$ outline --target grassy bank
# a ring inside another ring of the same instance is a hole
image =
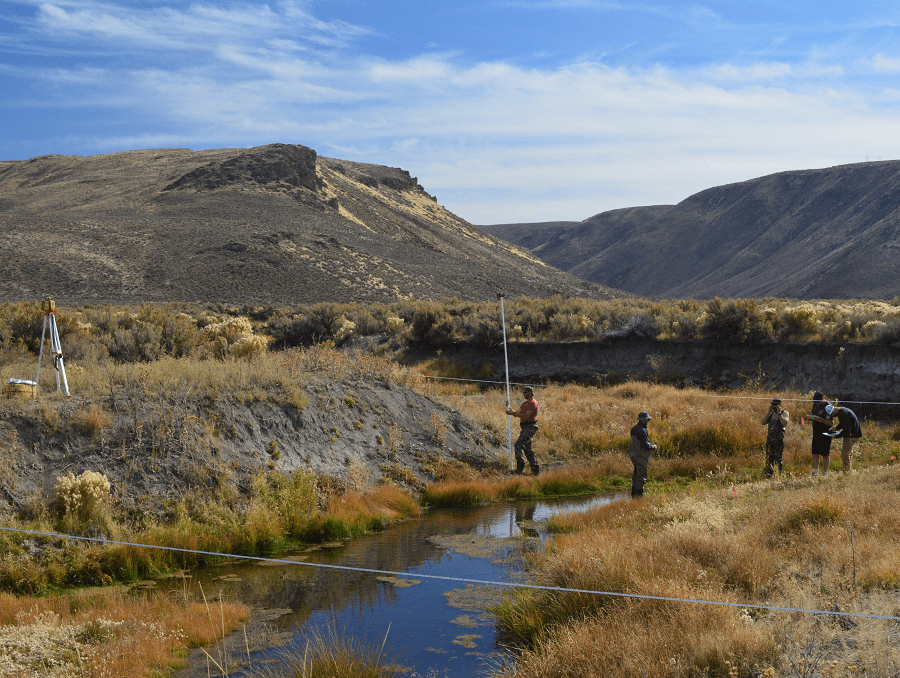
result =
[[[789,676],[896,676],[900,666],[900,651],[894,641],[896,622],[741,608],[740,603],[806,609],[896,616],[895,591],[900,578],[900,525],[895,508],[900,497],[900,469],[893,465],[842,475],[744,483],[731,490],[709,490],[661,495],[639,502],[621,501],[578,515],[555,518],[551,527],[559,532],[549,551],[534,564],[539,583],[567,588],[734,603],[735,607],[595,595],[528,591],[513,596],[497,612],[508,641],[523,649],[518,665],[497,675],[521,678],[528,676]]]
[[[759,423],[773,396],[781,397],[790,414],[784,454],[784,474],[801,475],[811,471],[811,424],[799,422],[811,409],[811,393],[784,390],[776,392],[760,388],[724,393],[634,381],[606,388],[587,388],[575,386],[537,387],[536,397],[541,404],[540,429],[533,443],[539,462],[552,471],[535,479],[529,477],[513,480],[502,478],[486,483],[485,479],[448,471],[443,482],[429,487],[425,500],[436,505],[468,504],[506,498],[628,489],[632,467],[626,452],[638,411],[647,410],[653,418],[649,426],[651,441],[659,446],[650,464],[650,493],[698,486],[727,486],[761,479],[764,469],[766,428]],[[478,390],[469,385],[421,380],[415,386],[455,408],[470,419],[488,427],[498,439],[507,440],[504,389]],[[890,463],[892,456],[900,458],[900,427],[895,421],[862,421],[865,437],[854,447],[853,467],[860,468]],[[839,441],[834,445],[830,461],[832,472],[841,472]],[[557,473],[551,470],[561,466],[568,469]]]
[[[213,496],[193,495],[178,502],[174,520],[155,522],[137,530],[117,520],[101,502],[87,521],[75,524],[65,516],[26,522],[5,517],[1,526],[47,533],[82,534],[97,524],[105,526],[108,540],[161,547],[157,549],[126,545],[92,543],[0,530],[0,585],[7,591],[31,595],[47,593],[68,587],[105,585],[155,576],[173,569],[207,565],[211,556],[182,550],[241,555],[274,555],[307,543],[344,539],[387,527],[391,523],[417,515],[421,509],[413,497],[394,486],[381,485],[364,492],[337,492],[329,499],[325,509],[318,510],[314,480],[299,473],[289,478],[275,474],[260,477],[248,502]]]
[[[209,600],[186,584],[171,592],[129,592],[121,588],[83,590],[61,595],[39,598],[25,598],[9,594],[0,594],[0,645],[4,650],[0,657],[0,675],[80,676],[84,678],[155,677],[186,665],[187,648],[211,645],[249,616],[249,610],[243,604]],[[213,660],[220,659],[215,650],[210,650]]]
[[[431,507],[450,507],[471,506],[498,501],[517,499],[532,499],[593,494],[628,489],[624,476],[609,472],[617,470],[597,465],[585,465],[547,471],[536,477],[526,476],[493,475],[476,479],[450,479],[430,485],[425,491],[422,500]]]
[[[269,448],[235,457],[222,453],[222,440],[234,438],[234,422],[222,422],[230,407],[258,404],[301,412],[308,407],[306,385],[315,379],[339,382],[366,382],[388,386],[398,384],[397,365],[381,358],[359,354],[346,355],[326,346],[255,355],[245,358],[165,358],[142,364],[118,364],[105,358],[68,364],[72,400],[55,393],[43,394],[39,402],[0,399],[0,483],[16,506],[7,506],[0,519],[2,527],[94,537],[170,548],[244,555],[274,554],[304,543],[339,540],[381,528],[419,513],[416,499],[398,486],[366,472],[354,477],[352,464],[346,478],[315,475],[307,468],[292,472],[278,470],[281,449],[274,436],[264,438]],[[109,544],[95,545],[0,530],[0,589],[33,595],[71,586],[101,585],[147,577],[170,569],[203,565],[209,556]],[[54,490],[46,489],[54,477],[25,479],[15,474],[27,461],[35,468],[47,460],[78,471],[58,476]],[[158,487],[161,496],[137,495],[133,481],[160,475],[176,484]],[[35,365],[23,356],[0,365],[0,379],[30,373]],[[252,420],[237,423],[253,430],[259,424]],[[19,438],[18,430],[28,431],[30,443]]]

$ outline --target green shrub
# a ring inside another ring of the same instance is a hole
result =
[[[773,328],[757,302],[751,299],[724,300],[716,296],[707,306],[706,317],[702,327],[702,337],[709,339],[735,341],[746,343],[759,343],[773,338]]]
[[[777,335],[779,339],[788,340],[797,340],[805,338],[819,331],[819,321],[815,312],[808,308],[800,307],[783,309],[778,319],[778,326]]]

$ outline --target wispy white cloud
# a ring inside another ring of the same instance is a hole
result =
[[[133,119],[134,133],[60,134],[59,139],[77,139],[85,150],[101,152],[163,146],[245,146],[279,141],[309,145],[324,155],[406,167],[445,205],[476,223],[584,218],[605,209],[641,204],[677,202],[699,189],[777,171],[837,164],[870,157],[900,157],[900,141],[894,132],[897,89],[858,84],[872,74],[900,72],[900,59],[883,50],[853,63],[822,50],[795,60],[757,58],[688,66],[612,67],[598,59],[545,68],[519,66],[511,59],[474,59],[460,50],[398,58],[360,54],[356,44],[374,31],[344,22],[318,20],[300,3],[206,5],[197,3],[180,9],[158,4],[133,7],[86,0],[58,0],[41,4],[19,47],[94,55],[99,48],[127,55],[120,59],[53,61],[52,68],[27,61],[0,64],[0,74],[32,82],[28,103],[48,108],[96,108],[99,116]],[[692,20],[714,23],[721,17],[695,8]],[[621,5],[600,2],[590,6],[617,10]],[[1,106],[26,105],[9,96]]]
[[[900,73],[900,56],[889,56],[882,53],[878,53],[871,58],[870,63],[873,70],[882,73]]]
[[[89,0],[59,0],[40,4],[37,10],[34,32],[60,38],[80,36],[84,38],[108,40],[116,48],[142,49],[157,47],[193,51],[224,41],[249,44],[263,37],[292,36],[295,44],[305,43],[328,47],[341,47],[356,38],[372,33],[370,29],[340,21],[327,22],[316,19],[295,2],[283,2],[274,6],[253,4],[208,5],[195,3],[183,10],[162,6],[137,9],[109,3],[93,2]]]
[[[539,10],[550,9],[585,9],[606,11],[609,10],[622,10],[627,6],[623,3],[604,0],[504,0],[496,4],[499,6],[514,9]]]

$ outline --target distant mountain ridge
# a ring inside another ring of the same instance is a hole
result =
[[[900,293],[895,263],[900,252],[900,161],[884,161],[838,166],[826,169],[783,172],[739,183],[706,189],[675,205],[636,207],[600,213],[580,223],[531,229],[524,225],[481,226],[485,230],[527,248],[547,263],[592,282],[608,285],[642,296],[678,298],[744,297],[841,298],[892,298]]]
[[[624,293],[585,281],[543,263],[528,252],[488,234],[441,207],[406,170],[318,156],[315,150],[299,145],[273,144],[249,149],[156,149],[85,157],[53,155],[0,164],[0,301],[29,300],[50,294],[64,303],[127,303],[181,301],[283,305],[328,301],[372,303],[406,298],[487,300],[502,292],[508,295],[614,297]]]

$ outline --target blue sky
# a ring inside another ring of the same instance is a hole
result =
[[[275,142],[304,144],[322,155],[405,168],[449,210],[477,224],[583,219],[605,210],[631,206],[674,203],[701,189],[780,171],[900,158],[900,3],[876,0],[865,3],[749,0],[745,2],[622,2],[599,0],[459,0],[455,2],[351,0],[260,2],[54,0],[0,3],[0,160],[19,160],[50,153],[88,155],[136,149],[247,147]]]

